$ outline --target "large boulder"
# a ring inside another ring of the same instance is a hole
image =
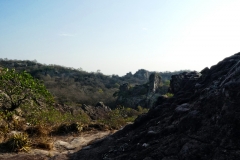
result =
[[[191,87],[193,86],[191,85],[195,85],[196,81],[201,77],[201,73],[197,72],[198,71],[194,71],[192,72],[184,72],[177,75],[173,75],[171,76],[169,92],[174,93],[174,94],[182,90],[186,90]]]

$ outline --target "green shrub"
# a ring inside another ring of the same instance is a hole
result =
[[[141,114],[146,113],[150,110],[149,109],[141,107],[142,106],[138,106],[137,109],[139,113],[137,114]]]
[[[77,122],[82,123],[84,123],[82,124],[91,122],[89,117],[86,113],[82,112],[77,115],[73,115],[69,112],[63,113],[57,110],[57,109],[52,108],[47,110],[37,112],[33,115],[29,115],[26,119],[28,122],[34,125],[38,125],[38,124],[54,126],[55,125],[59,125],[63,123],[72,123]]]
[[[7,144],[8,148],[12,151],[23,151],[27,152],[29,151],[31,147],[31,143],[30,142],[27,134],[25,133],[16,133],[12,135],[7,142]]]
[[[175,95],[171,93],[166,93],[165,96],[167,96],[169,98],[173,97]]]
[[[24,72],[19,73],[14,70],[5,69],[0,72],[0,103],[2,108],[7,111],[13,111],[18,108],[25,105],[31,106],[31,108],[27,111],[29,112],[34,111],[33,108],[43,109],[41,108],[44,106],[48,106],[53,104],[53,98],[49,91],[46,88],[39,80],[35,79],[28,73],[24,71]]]
[[[141,107],[140,106],[138,107],[139,109],[138,111],[134,109],[130,108],[127,108],[120,106],[119,107],[111,111],[106,118],[99,120],[99,122],[104,124],[108,126],[112,129],[118,129],[122,127],[127,124],[127,123],[132,122],[137,118],[137,116],[148,111],[148,109],[144,109]]]

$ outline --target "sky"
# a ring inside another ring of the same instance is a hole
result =
[[[143,0],[20,0],[0,0],[0,58],[4,58],[22,60],[36,60],[40,63],[47,64],[55,64],[68,67],[81,68],[88,72],[95,72],[99,70],[104,74],[108,75],[117,74],[121,76],[129,72],[135,73],[139,69],[145,69],[151,71],[174,71],[187,69],[199,71],[206,67],[211,67],[226,57],[230,56],[240,51],[240,0]]]

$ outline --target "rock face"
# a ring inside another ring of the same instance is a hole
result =
[[[142,69],[138,70],[134,75],[134,77],[144,80],[147,80],[149,78],[150,72],[146,70]]]
[[[161,83],[161,77],[156,73],[152,73],[149,77],[149,82],[145,84],[141,85],[137,85],[133,87],[126,83],[120,86],[119,89],[117,101],[117,104],[121,105],[126,107],[135,108],[138,106],[141,106],[147,108],[151,108],[156,101],[160,94],[157,93],[157,90],[159,86]]]
[[[112,110],[107,106],[105,106],[103,102],[98,102],[95,106],[83,105],[82,108],[87,115],[89,115],[92,120],[96,120],[104,117],[108,115],[108,113]]]
[[[127,126],[122,130],[103,140],[95,143],[87,150],[82,150],[69,156],[74,160],[81,159],[85,159],[98,160],[102,159],[109,160],[124,160],[122,159],[135,160],[139,159],[146,160],[208,160],[235,160],[240,159],[240,107],[240,53],[227,58],[208,69],[204,69],[201,73],[203,75],[195,74],[183,74],[173,77],[171,87],[174,97],[167,99],[161,98],[156,106],[150,109],[148,113],[137,118],[133,124]]]
[[[173,93],[177,93],[178,91],[183,90],[186,88],[184,87],[188,87],[192,84],[195,84],[195,80],[196,82],[200,77],[201,75],[202,74],[195,71],[193,72],[184,72],[180,74],[176,75],[172,75],[171,77],[170,84],[169,92]]]
[[[73,115],[78,115],[82,113],[83,112],[87,114],[92,120],[96,120],[104,117],[108,115],[108,113],[112,110],[107,106],[105,106],[103,102],[99,102],[94,106],[86,105],[84,104],[80,107],[75,107],[69,106],[65,104],[62,105],[58,104],[57,103],[55,107],[60,111],[64,113],[66,112],[70,112]]]
[[[149,91],[147,92],[151,93],[155,93],[158,88],[160,83],[161,83],[161,77],[156,73],[152,73],[149,78]]]

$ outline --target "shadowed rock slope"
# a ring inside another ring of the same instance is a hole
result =
[[[136,119],[135,123],[127,126],[122,130],[103,140],[95,143],[85,149],[81,150],[70,156],[70,159],[85,159],[98,160],[102,159],[107,160],[136,160],[138,159],[145,160],[209,160],[240,159],[240,53],[227,58],[210,68],[206,68],[201,72],[201,76],[181,76],[183,83],[178,79],[178,83],[185,86],[177,89],[172,89],[174,92],[174,97],[168,99],[161,97],[156,106],[150,109],[149,113]]]

